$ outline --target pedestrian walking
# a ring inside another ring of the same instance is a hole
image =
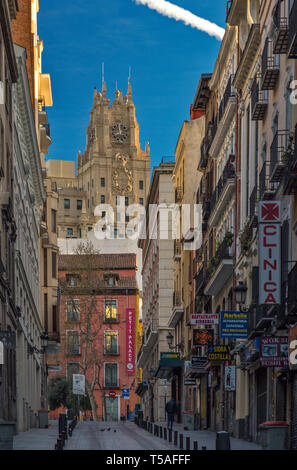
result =
[[[176,403],[174,398],[172,398],[166,405],[166,410],[168,417],[168,422],[167,427],[172,430],[173,426],[174,418],[174,416],[177,412],[177,408]]]

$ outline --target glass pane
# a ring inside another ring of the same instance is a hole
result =
[[[105,303],[105,318],[108,319],[116,319],[117,317],[117,304],[116,300],[106,300]]]

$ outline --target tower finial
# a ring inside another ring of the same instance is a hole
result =
[[[107,94],[107,89],[105,79],[105,72],[104,61],[102,64],[102,97],[105,98],[106,98]]]

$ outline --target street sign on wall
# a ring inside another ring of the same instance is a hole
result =
[[[127,399],[129,399],[130,395],[130,389],[128,388],[124,389],[122,389],[122,398]]]
[[[281,243],[280,208],[280,203],[276,201],[259,202],[259,244],[258,248],[259,258],[259,304],[272,305],[277,305],[281,303]]]
[[[235,391],[236,389],[236,366],[225,366],[225,390],[228,391]]]
[[[248,338],[248,313],[244,312],[226,311],[221,312],[220,331],[220,338],[229,338],[244,339]]]

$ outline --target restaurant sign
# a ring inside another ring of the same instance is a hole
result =
[[[288,341],[288,337],[261,337],[260,346],[260,363],[261,367],[287,367],[289,364],[288,358],[289,346]]]
[[[232,359],[230,354],[231,348],[230,346],[220,345],[213,345],[208,347],[208,361],[223,361],[221,362],[227,361],[231,361]]]
[[[190,323],[191,325],[206,324],[210,325],[215,324],[213,325],[219,324],[219,314],[212,314],[207,313],[209,314],[192,314]]]

